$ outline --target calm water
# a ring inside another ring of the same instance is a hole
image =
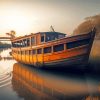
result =
[[[100,100],[100,68],[99,70],[100,64],[100,59],[99,59],[95,57],[91,59],[90,64],[87,69],[80,69],[75,66],[75,68],[57,69],[38,69],[31,66],[24,65],[19,63],[12,59],[2,59],[0,62],[0,100]],[[10,56],[9,53],[10,50],[4,50],[1,54],[2,57],[8,57]]]

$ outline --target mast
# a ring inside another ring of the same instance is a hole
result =
[[[52,25],[50,27],[52,32],[56,32],[55,31]]]

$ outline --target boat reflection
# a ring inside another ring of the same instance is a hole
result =
[[[82,99],[85,100],[100,100],[100,96],[98,95],[99,96],[96,95],[94,96],[87,96],[86,99]]]
[[[65,78],[60,76],[61,75],[52,74],[43,70],[38,69],[30,67],[29,66],[18,63],[15,63],[13,67],[13,73],[12,82],[13,88],[17,93],[19,97],[24,98],[24,100],[56,100],[88,100],[88,99],[86,99],[91,93],[96,92],[97,92],[95,85],[88,83],[87,82],[86,78],[83,77],[83,79],[79,79],[69,78],[67,75]],[[90,98],[89,100],[92,100]]]

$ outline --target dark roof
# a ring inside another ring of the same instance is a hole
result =
[[[58,34],[67,35],[65,33],[55,32],[38,32],[41,34],[45,34],[43,33],[48,34]]]

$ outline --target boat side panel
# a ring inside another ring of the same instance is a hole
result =
[[[87,54],[88,54],[87,50],[88,52],[88,46],[85,46],[83,47],[70,50],[67,50],[62,52],[56,53],[58,52],[51,54],[47,55],[49,54],[43,56],[45,57],[43,58],[44,60],[44,62],[46,62],[58,60],[66,58],[68,58],[80,55]]]
[[[60,60],[51,61],[47,62],[44,63],[45,67],[49,66],[52,67],[52,66],[55,67],[67,66],[74,65],[75,68],[75,65],[79,65],[83,66],[87,64],[88,64],[87,55],[85,54],[83,55],[79,55],[74,57],[62,59]]]

